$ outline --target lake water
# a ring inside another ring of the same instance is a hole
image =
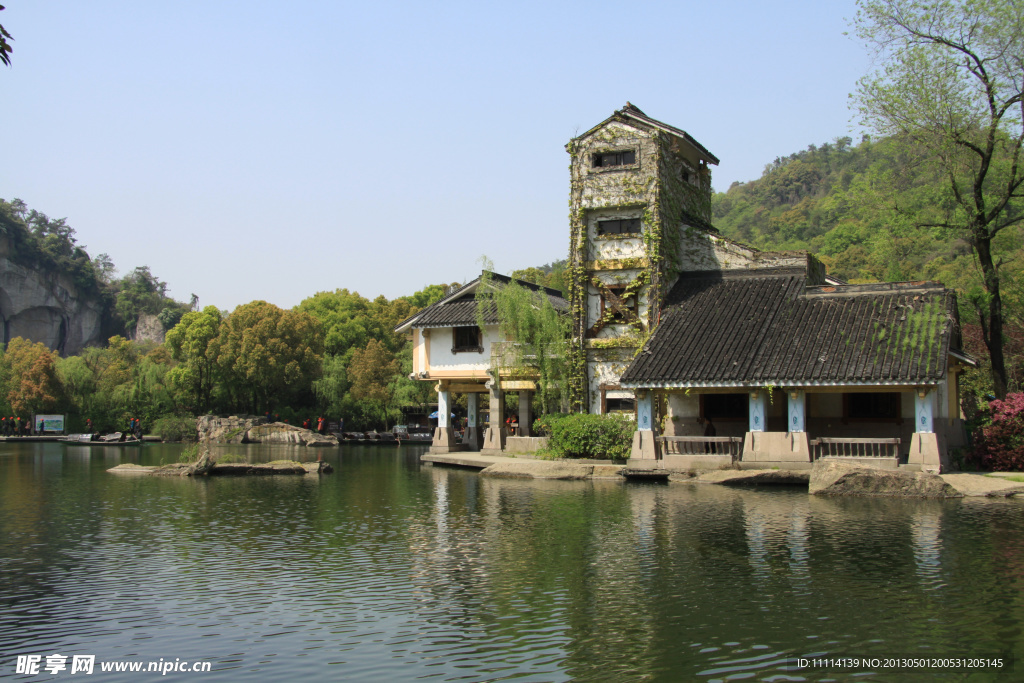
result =
[[[14,676],[19,655],[66,655],[68,670],[29,679],[90,679],[70,672],[73,655],[94,655],[97,678],[169,680],[594,681],[1023,680],[1024,672],[1024,501],[919,501],[813,498],[800,488],[740,490],[709,486],[492,479],[470,471],[420,465],[421,447],[351,447],[320,451],[336,470],[327,476],[193,479],[117,476],[104,471],[123,461],[150,464],[177,461],[181,447],[154,445],[135,450],[0,444],[0,677]],[[1014,669],[929,670],[797,668],[794,657],[1003,657]],[[210,673],[101,674],[101,662],[159,662],[209,662]],[[313,449],[236,446],[223,449],[255,459],[316,459]]]

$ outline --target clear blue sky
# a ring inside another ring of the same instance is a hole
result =
[[[0,198],[17,198],[52,217],[66,217],[91,255],[108,252],[121,273],[147,264],[180,301],[196,292],[202,304],[228,309],[259,298],[288,308],[319,291],[340,288],[393,298],[432,283],[465,281],[479,272],[478,256],[486,253],[500,273],[564,258],[567,252],[568,141],[630,101],[651,116],[687,130],[723,161],[712,170],[715,189],[756,178],[773,159],[853,132],[846,98],[870,64],[865,49],[844,33],[856,9],[853,0],[673,2],[414,2],[6,0],[0,21],[14,37],[13,67],[0,67]]]

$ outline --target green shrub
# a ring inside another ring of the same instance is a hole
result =
[[[554,416],[549,422],[550,435],[549,448],[561,458],[602,459],[628,459],[630,452],[633,434],[636,428],[635,422],[624,416],[616,414],[601,415],[574,414]]]
[[[189,447],[184,448],[179,455],[178,462],[181,463],[190,464],[199,458],[199,445],[194,445]],[[163,460],[161,460],[161,464],[163,464]]]
[[[534,433],[544,436],[551,436],[552,432],[552,424],[557,420],[567,417],[567,415],[562,413],[552,413],[538,416],[534,422],[533,429]]]
[[[197,430],[196,419],[192,417],[168,416],[156,420],[153,426],[153,432],[159,436],[162,441],[169,442],[193,442],[197,441]]]

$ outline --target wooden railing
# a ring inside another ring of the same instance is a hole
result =
[[[897,438],[827,438],[823,437],[809,441],[813,461],[821,458],[893,458],[899,461],[901,440]]]
[[[735,461],[739,460],[743,445],[743,439],[739,437],[693,436],[662,436],[656,437],[661,446],[660,456],[669,455],[728,455]]]

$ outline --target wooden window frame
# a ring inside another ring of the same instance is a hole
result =
[[[600,387],[601,414],[609,414],[608,407],[608,402],[607,391],[619,391],[623,388],[618,384],[602,384]],[[633,412],[634,420],[637,419],[638,404],[634,393],[633,404]]]
[[[471,352],[483,353],[481,332],[478,326],[461,326],[452,328],[452,350],[452,354]],[[473,330],[475,333],[475,344],[471,345],[463,344],[459,345],[459,333],[460,329],[464,334],[468,334],[467,330]]]
[[[626,308],[632,311],[635,317],[639,318],[639,293],[632,295],[631,299],[632,303],[627,304]],[[607,289],[622,298],[620,292],[624,292],[628,287],[625,285],[605,285]],[[619,313],[615,313],[613,317],[608,322],[608,324],[629,324],[629,321],[624,319]],[[603,319],[606,309],[606,298],[603,292],[600,296],[600,318]]]

